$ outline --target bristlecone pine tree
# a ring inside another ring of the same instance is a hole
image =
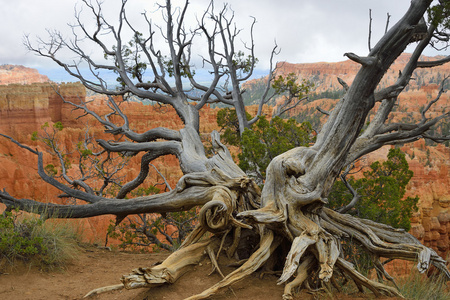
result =
[[[440,1],[429,11],[432,0],[412,0],[404,16],[390,28],[365,57],[346,52],[347,57],[361,66],[351,86],[341,81],[347,92],[329,115],[313,146],[294,148],[274,158],[267,168],[265,185],[262,191],[235,163],[226,147],[221,143],[217,131],[211,134],[214,155],[208,158],[199,135],[200,120],[199,111],[208,103],[221,103],[232,106],[236,110],[240,132],[256,121],[262,110],[251,120],[247,120],[240,85],[251,76],[255,64],[252,22],[250,41],[239,48],[240,29],[236,28],[233,12],[226,5],[216,11],[212,0],[203,15],[198,15],[195,31],[183,25],[189,12],[187,0],[184,7],[175,10],[169,0],[159,7],[164,14],[165,26],[157,27],[151,20],[151,16],[144,14],[146,34],[133,26],[136,19],[128,18],[123,0],[118,20],[106,20],[101,5],[85,0],[84,4],[97,21],[88,27],[82,19],[83,14],[76,14],[73,40],[67,40],[58,31],[50,31],[50,40],[36,45],[26,38],[29,50],[54,61],[94,92],[108,95],[111,112],[123,119],[118,125],[107,115],[101,117],[82,103],[72,105],[96,118],[112,136],[125,136],[127,140],[118,142],[96,141],[105,151],[131,155],[143,152],[141,172],[134,180],[123,185],[115,200],[94,193],[88,182],[82,180],[60,181],[46,174],[43,164],[43,154],[22,144],[17,144],[38,156],[40,177],[67,195],[87,203],[83,205],[44,204],[30,199],[18,199],[4,191],[0,192],[0,200],[9,208],[15,207],[55,217],[81,218],[109,214],[117,215],[118,222],[129,214],[180,211],[201,205],[198,225],[180,248],[159,265],[135,270],[122,278],[122,283],[93,291],[89,295],[110,289],[147,287],[175,282],[188,266],[196,264],[207,254],[215,266],[217,252],[224,252],[232,257],[239,246],[254,250],[243,264],[212,287],[188,299],[204,299],[263,267],[274,266],[273,260],[282,259],[284,266],[278,283],[285,283],[284,299],[291,299],[293,288],[317,286],[336,279],[335,275],[343,274],[355,282],[358,287],[365,287],[376,295],[401,296],[397,288],[363,277],[340,253],[340,240],[352,238],[372,254],[380,273],[390,280],[379,259],[392,258],[417,261],[419,272],[425,272],[432,264],[450,278],[445,260],[405,231],[327,209],[327,195],[343,168],[362,156],[387,144],[405,143],[423,138],[445,141],[443,137],[430,136],[427,131],[439,121],[450,116],[448,111],[437,117],[430,117],[427,112],[444,90],[423,109],[421,122],[413,124],[388,124],[389,115],[416,68],[430,68],[450,61],[450,56],[437,61],[420,62],[419,58],[425,47],[449,40],[447,30],[449,1]],[[158,127],[139,134],[131,129],[127,117],[121,110],[116,96],[131,95],[173,107],[185,125],[179,130]],[[184,175],[172,192],[127,199],[127,194],[141,184],[149,172],[149,163],[156,158],[169,154],[176,155]],[[385,88],[377,88],[382,77],[394,61],[411,43],[415,47],[410,59],[394,84]],[[198,43],[204,49],[203,64],[211,73],[211,83],[207,86],[196,80],[190,53]],[[121,84],[118,89],[110,89],[100,75],[107,71],[116,72]],[[369,126],[362,132],[367,116],[378,102],[378,108]],[[65,62],[62,57],[73,57],[73,53],[80,58],[79,65]],[[80,71],[83,66],[89,66],[92,73],[89,77]],[[95,48],[105,57],[98,60],[91,54]],[[271,96],[267,91],[260,100],[260,108]],[[224,91],[218,84],[226,80],[228,89]],[[268,92],[273,76],[271,71],[267,85]],[[67,49],[72,55],[62,55]]]

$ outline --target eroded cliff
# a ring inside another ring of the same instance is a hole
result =
[[[78,83],[61,84],[37,83],[25,85],[16,84],[0,85],[0,132],[10,135],[21,142],[34,147],[45,153],[45,163],[53,162],[54,158],[30,139],[33,131],[39,131],[44,123],[62,122],[65,127],[60,137],[60,141],[68,152],[73,151],[77,140],[83,139],[85,132],[85,126],[89,125],[90,133],[97,138],[105,137],[102,126],[88,117],[79,118],[82,112],[73,110],[72,106],[61,101],[61,96],[67,101],[78,103],[87,100],[94,100],[88,107],[100,114],[107,112],[106,98],[97,96],[87,96],[84,87]],[[444,258],[449,253],[450,219],[450,149],[442,145],[429,147],[422,140],[415,143],[403,146],[402,150],[407,153],[407,158],[414,175],[407,192],[410,196],[420,195],[419,212],[413,217],[411,233],[428,246],[433,246]],[[31,198],[52,202],[63,201],[56,196],[60,193],[51,186],[42,182],[37,174],[36,157],[4,139],[0,144],[0,177],[1,187],[17,197]],[[336,79],[337,75],[350,84],[359,65],[347,61],[342,63],[294,64],[284,63],[280,69],[286,72],[297,72],[301,76],[311,76],[322,83],[315,92],[320,92],[323,85],[329,88],[341,88]],[[139,132],[160,126],[180,128],[182,123],[170,107],[146,106],[140,103],[128,102],[120,106],[130,119],[130,127]],[[422,117],[417,111],[436,95],[438,86],[434,83],[426,86],[415,84],[403,95],[394,114],[394,120],[413,120]],[[154,164],[173,187],[182,174],[175,156],[169,156],[158,160]],[[90,218],[83,223],[86,236],[95,240],[103,240],[111,216]],[[327,110],[332,108],[337,99],[318,99],[296,109],[295,114],[303,118],[312,118],[316,113],[317,105]],[[217,109],[205,108],[202,112],[200,130],[207,139],[206,134],[217,128],[216,121]],[[129,166],[123,173],[126,181],[133,179],[140,170],[140,156],[131,158]],[[439,69],[435,72],[426,73],[414,82],[437,81],[445,72],[450,73],[450,69]],[[446,94],[430,113],[437,114],[449,109],[450,105],[449,99]],[[389,148],[385,147],[367,157],[368,162],[385,159]],[[386,78],[392,80],[401,68],[401,62],[408,57],[401,57]],[[162,181],[156,171],[150,174],[152,181]],[[318,114],[319,124],[327,118]]]

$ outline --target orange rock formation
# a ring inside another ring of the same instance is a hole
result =
[[[41,83],[50,81],[47,76],[39,74],[39,73],[36,69],[28,68],[23,66],[17,65],[0,65],[0,85],[15,84],[20,84]]]
[[[69,83],[60,85],[45,83],[35,83],[28,85],[13,84],[0,86],[0,132],[11,136],[20,142],[38,149],[44,153],[44,164],[53,163],[57,165],[55,159],[43,148],[31,139],[32,132],[41,130],[41,126],[45,123],[51,124],[62,121],[64,128],[59,137],[59,141],[69,154],[75,150],[76,142],[84,139],[85,125],[89,125],[89,132],[97,138],[112,138],[104,133],[104,128],[91,117],[77,118],[82,115],[80,110],[73,110],[72,106],[61,101],[61,96],[67,101],[78,103],[82,101],[98,98],[87,106],[101,115],[106,114],[109,110],[105,103],[106,98],[102,96],[96,96],[86,99],[86,89],[79,83]],[[55,188],[43,182],[37,174],[37,157],[6,139],[2,138],[0,145],[0,186],[13,195],[20,198],[36,199],[43,202],[62,203],[58,196],[60,192]],[[166,126],[176,129],[182,127],[182,122],[171,107],[160,107],[131,102],[122,103],[121,108],[128,117],[130,122],[130,127],[138,132],[143,132],[155,127]],[[176,157],[172,155],[158,159],[153,164],[163,175],[173,188],[182,175]],[[84,230],[84,235],[91,240],[103,240],[110,220],[112,216],[90,218],[80,223]],[[217,128],[216,121],[217,110],[208,107],[201,112],[201,131],[207,133]],[[140,155],[131,158],[126,169],[122,174],[127,182],[134,179],[140,170]],[[147,184],[163,181],[156,171],[150,174]],[[74,163],[71,172],[76,173],[78,169]]]
[[[45,162],[51,162],[53,158],[30,139],[32,131],[38,131],[45,122],[53,123],[61,121],[65,127],[61,140],[68,151],[74,150],[74,142],[83,137],[85,124],[89,123],[91,132],[98,137],[104,137],[103,128],[96,122],[89,118],[77,118],[81,113],[61,101],[60,97],[48,83],[36,83],[28,85],[13,84],[0,86],[0,132],[10,135],[21,142],[34,147],[45,153]],[[442,145],[428,148],[422,140],[415,143],[403,146],[402,150],[407,153],[407,158],[414,175],[408,188],[407,195],[420,197],[420,211],[413,217],[411,233],[428,246],[433,246],[444,258],[449,253],[450,217],[450,149]],[[42,182],[37,174],[36,157],[3,138],[0,144],[0,186],[15,196],[54,202],[58,201],[58,190]],[[326,88],[340,88],[335,76],[341,77],[350,84],[359,65],[349,61],[340,63],[294,64],[285,63],[278,65],[283,72],[297,72],[300,78],[309,78],[314,75]],[[139,103],[129,102],[121,106],[130,119],[130,127],[140,132],[159,126],[182,127],[181,122],[172,109],[168,107],[144,106]],[[397,111],[394,115],[395,119],[421,117],[416,111],[436,94],[437,84],[422,87],[414,84],[400,99]],[[170,156],[159,160],[154,163],[173,187],[181,175],[176,157]],[[84,223],[85,233],[93,239],[103,239],[111,216],[91,218]],[[86,98],[86,92],[83,85],[76,83],[58,85],[60,92],[67,101],[77,102]],[[217,109],[207,108],[201,112],[201,132],[208,133],[217,128],[216,121]],[[126,180],[132,180],[139,170],[140,157],[133,157],[125,173]],[[312,109],[319,105],[325,109],[330,109],[336,100],[321,99],[308,104],[299,109]],[[440,74],[450,74],[450,67],[442,66],[423,75],[427,79],[436,81]],[[403,55],[385,76],[390,80],[395,77],[409,55]],[[105,98],[100,97],[88,106],[101,114],[106,112]],[[378,151],[370,154],[367,159],[368,163],[386,158],[387,148],[383,148]],[[450,101],[446,95],[431,113],[436,114],[449,109]],[[15,81],[2,77],[7,73],[0,68],[0,83]],[[45,76],[28,76],[30,84],[33,80],[41,82]],[[8,66],[7,70],[21,70],[28,68]],[[14,77],[8,72],[7,78],[13,78],[20,83],[20,76]],[[158,176],[156,172],[150,175],[152,180],[158,181]],[[426,79],[417,79],[417,83]]]

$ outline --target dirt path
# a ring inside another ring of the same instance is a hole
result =
[[[82,248],[82,252],[77,260],[70,264],[65,271],[45,273],[32,268],[18,267],[12,270],[1,270],[0,277],[0,299],[7,300],[42,300],[65,299],[80,299],[89,291],[96,288],[120,283],[119,279],[123,274],[127,274],[134,268],[142,266],[149,266],[164,259],[168,254],[139,254],[110,251],[93,247]],[[89,298],[95,300],[125,299],[144,300],[179,300],[201,292],[221,279],[217,274],[208,275],[211,270],[211,264],[206,260],[194,268],[193,272],[187,274],[178,280],[176,284],[158,287],[152,289],[124,290],[106,293]],[[219,295],[213,297],[212,300],[238,299],[255,300],[280,300],[283,293],[283,286],[276,285],[277,276],[267,274],[262,280],[255,274],[245,280],[232,286],[232,289],[223,290]],[[294,298],[304,300],[315,299],[312,295],[304,293]],[[332,299],[366,299],[366,298],[337,295]],[[224,267],[223,272],[227,273],[234,269]]]
[[[134,254],[119,252],[113,252],[93,247],[81,248],[82,252],[77,259],[68,266],[66,270],[47,273],[32,268],[18,267],[12,270],[8,270],[9,275],[0,274],[0,299],[34,299],[79,299],[92,289],[106,285],[110,285],[119,283],[120,275],[128,273],[133,268],[140,265],[146,266],[163,259],[168,255],[164,254]],[[98,297],[97,299],[129,299],[137,295],[140,291],[127,291],[127,293],[118,293],[112,296],[102,298]]]

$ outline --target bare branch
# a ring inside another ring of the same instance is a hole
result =
[[[147,178],[149,171],[149,165],[151,161],[158,157],[157,155],[150,153],[145,153],[141,159],[141,168],[140,172],[136,178],[122,186],[116,197],[116,198],[121,199],[125,198],[128,193],[136,188],[143,183],[146,178]]]
[[[20,147],[27,150],[32,153],[38,156],[38,173],[41,178],[46,182],[52,185],[70,196],[84,201],[90,203],[97,203],[104,198],[98,196],[68,187],[47,174],[44,167],[43,162],[43,156],[42,152],[40,152],[20,143],[11,137],[1,134],[0,135],[9,139]],[[2,200],[2,197],[5,197],[6,205],[11,205],[11,197],[5,193],[0,193],[0,200]],[[25,202],[30,203],[29,201],[31,201],[34,203],[40,203],[37,205],[41,205],[41,203],[29,200]]]
[[[159,156],[163,155],[170,154],[178,155],[181,151],[181,144],[175,141],[157,142],[144,142],[140,143],[122,142],[108,142],[99,138],[96,142],[105,149],[112,152],[128,152],[137,153],[143,151],[152,151]]]
[[[172,191],[173,190],[169,183],[168,182],[165,176],[152,164],[150,164],[155,170],[158,174],[163,180],[164,182],[164,184],[169,191]],[[157,184],[155,185],[159,185],[161,184]]]
[[[117,216],[143,213],[147,213],[183,211],[192,207],[204,204],[211,200],[211,194],[215,188],[205,187],[196,187],[194,186],[179,192],[174,191],[166,193],[130,199],[113,199],[91,196],[100,199],[92,204],[84,205],[64,205],[49,203],[43,203],[28,199],[17,199],[7,194],[6,192],[0,191],[0,201],[6,205],[12,207],[16,207],[23,210],[41,214],[45,214],[57,218],[83,218],[103,215],[108,214],[119,215]],[[77,194],[76,198],[81,199]],[[82,193],[81,191],[76,191]]]
[[[308,97],[306,96],[298,99],[292,104],[291,103],[293,99],[289,99],[284,103],[278,107],[277,111],[272,115],[275,116],[280,116],[284,113],[296,107],[305,100],[308,101]],[[288,106],[290,104],[291,104],[292,105]]]
[[[430,68],[442,65],[447,63],[450,62],[450,56],[448,56],[444,58],[439,60],[433,61],[420,61],[417,63],[417,67],[420,68]]]
[[[376,61],[376,58],[372,57],[361,57],[353,53],[345,53],[344,56],[346,56],[351,60],[356,62],[364,66],[369,66],[373,65]]]
[[[347,168],[345,172],[340,175],[341,180],[353,196],[352,200],[347,205],[342,207],[337,210],[340,213],[344,214],[356,206],[359,201],[361,197],[355,189],[351,186],[346,177],[350,171],[351,167],[352,166],[347,166]]]
[[[425,115],[426,113],[431,107],[434,104],[439,100],[442,95],[442,94],[446,92],[444,88],[445,83],[449,76],[447,76],[442,80],[438,94],[435,99],[431,100],[421,112],[422,116],[422,124],[424,121],[425,123],[427,119]]]
[[[320,112],[325,115],[328,115],[329,117],[330,113],[331,112],[324,110],[318,106],[316,106],[316,109]]]
[[[341,84],[345,91],[348,91],[349,87],[349,85],[342,79],[338,77],[337,78],[337,79],[339,83],[340,84]]]
[[[263,105],[268,103],[275,95],[275,92],[271,95],[269,95],[269,93],[272,83],[275,74],[277,69],[277,65],[275,63],[275,67],[273,67],[273,62],[274,56],[279,54],[281,50],[277,50],[278,46],[275,41],[275,45],[272,50],[270,58],[270,65],[268,77],[266,86],[260,100],[257,113],[255,117],[247,123],[250,125],[254,124],[262,114]]]
[[[369,24],[368,41],[368,48],[370,52],[372,50],[371,45],[372,26],[372,11],[373,10],[369,9]]]
[[[385,30],[385,34],[386,34],[389,28],[389,23],[391,15],[388,13],[387,12],[387,16]]]

